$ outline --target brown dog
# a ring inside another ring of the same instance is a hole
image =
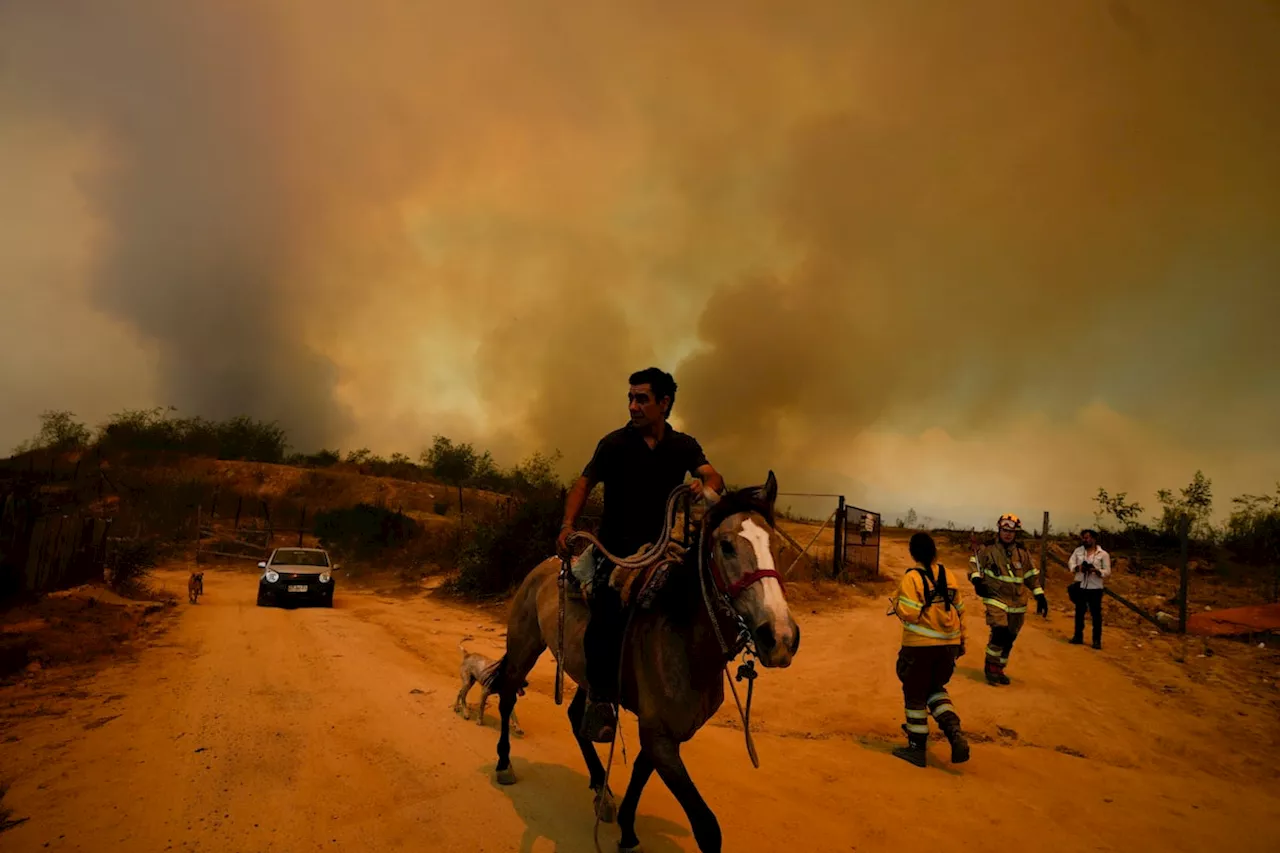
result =
[[[489,686],[492,675],[497,666],[497,661],[475,652],[469,652],[463,644],[474,637],[466,636],[457,644],[462,656],[460,668],[462,687],[455,701],[453,708],[455,712],[461,710],[464,719],[469,719],[469,713],[466,702],[466,697],[472,686],[479,683],[481,689],[478,724],[484,726],[485,707],[491,692]],[[514,734],[524,735],[513,711],[511,718],[511,729]],[[524,695],[523,685],[518,691],[518,695]]]
[[[203,594],[203,571],[199,572],[192,572],[189,577],[188,588],[189,602],[193,604],[197,603],[198,596]]]

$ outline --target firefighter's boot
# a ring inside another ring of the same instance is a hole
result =
[[[956,764],[963,763],[969,760],[970,754],[969,745],[961,729],[960,724],[957,718],[953,717],[941,726],[941,727],[952,748],[951,763]]]
[[[893,755],[919,767],[925,767],[927,763],[927,735],[913,733],[906,730],[906,726],[902,726],[908,737],[908,745],[904,747],[897,747],[892,751]]]

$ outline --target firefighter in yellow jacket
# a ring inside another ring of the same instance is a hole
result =
[[[998,541],[978,551],[970,560],[970,579],[977,595],[985,606],[987,623],[991,630],[986,652],[985,673],[988,684],[1007,685],[1011,683],[1005,671],[1014,643],[1025,621],[1029,592],[1036,598],[1038,614],[1047,617],[1048,605],[1042,588],[1039,570],[1034,566],[1029,551],[1015,539],[1021,527],[1020,519],[1014,514],[1004,514],[998,520]]]
[[[917,766],[926,767],[928,720],[931,715],[952,746],[952,763],[961,763],[969,759],[969,746],[961,730],[960,720],[945,687],[952,676],[957,659],[964,654],[965,633],[962,602],[958,590],[950,585],[945,568],[936,562],[936,544],[927,533],[915,533],[909,543],[910,554],[918,565],[906,570],[888,612],[897,615],[903,624],[902,645],[895,670],[903,686],[906,723],[903,727],[908,739],[907,746],[894,749],[893,754]]]

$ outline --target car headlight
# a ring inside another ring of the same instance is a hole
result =
[[[276,583],[279,579],[279,575],[276,571],[272,570],[268,570],[264,576],[268,583]]]
[[[326,571],[319,575],[319,583],[329,583],[331,579],[330,573]]]

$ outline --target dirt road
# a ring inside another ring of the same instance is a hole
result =
[[[528,735],[513,742],[519,785],[505,788],[493,783],[496,701],[484,729],[453,714],[459,637],[473,633],[477,650],[498,652],[502,615],[340,589],[334,610],[274,610],[254,607],[255,575],[210,571],[201,603],[181,606],[169,630],[132,660],[77,678],[51,672],[0,693],[0,772],[11,785],[3,805],[27,821],[0,836],[5,851],[503,851],[575,853],[594,850],[587,778],[551,689],[553,663],[545,656],[516,712]],[[1266,684],[1253,693],[1222,684],[1212,657],[1182,665],[1136,646],[1145,636],[1110,633],[1104,652],[1066,645],[1066,616],[1028,626],[1010,664],[1011,688],[992,688],[981,682],[981,641],[973,642],[951,687],[956,704],[976,742],[971,763],[952,769],[943,743],[930,747],[934,766],[920,771],[888,754],[900,740],[901,697],[892,669],[899,634],[878,600],[850,609],[797,606],[805,640],[794,667],[766,672],[758,683],[755,718],[761,769],[751,769],[729,707],[685,749],[692,775],[723,823],[726,851],[900,850],[908,842],[960,850],[1280,850],[1280,801],[1275,790],[1278,724]],[[684,815],[656,778],[646,791],[637,830],[649,853],[695,851]],[[604,850],[613,851],[618,830],[603,826]],[[629,768],[618,764],[613,788],[622,790]],[[631,750],[636,746],[634,720],[623,726]]]

